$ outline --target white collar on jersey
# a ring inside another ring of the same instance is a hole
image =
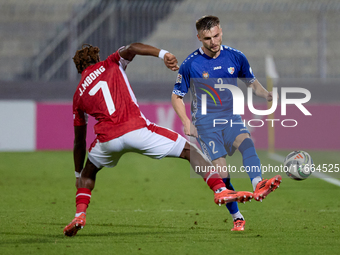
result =
[[[202,48],[201,46],[199,49],[200,54],[203,55],[204,53],[203,49]],[[221,50],[223,50],[223,46],[221,44],[220,49]]]

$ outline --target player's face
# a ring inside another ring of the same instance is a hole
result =
[[[222,43],[222,38],[223,32],[222,34],[222,29],[219,25],[207,30],[199,31],[197,36],[200,41],[201,41],[203,45],[203,49],[206,54],[210,56],[214,56],[220,52],[220,47]]]

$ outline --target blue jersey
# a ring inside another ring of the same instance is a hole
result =
[[[241,78],[247,85],[252,83],[256,80],[248,61],[243,53],[228,46],[222,45],[220,55],[215,59],[207,56],[200,47],[187,57],[180,67],[173,93],[183,98],[190,89],[192,96],[191,108],[192,120],[198,131],[211,130],[211,128],[220,129],[225,128],[221,125],[213,126],[214,119],[229,119],[233,118],[233,99],[232,94],[229,89],[222,87],[225,85],[230,85],[237,86],[237,78]]]

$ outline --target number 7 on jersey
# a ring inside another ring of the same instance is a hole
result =
[[[116,111],[115,106],[109,90],[108,85],[106,81],[100,81],[89,91],[89,95],[92,96],[94,96],[101,88],[102,90],[102,91],[106,105],[110,115],[111,115]]]

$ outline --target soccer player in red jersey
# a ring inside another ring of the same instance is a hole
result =
[[[164,157],[178,157],[188,160],[193,168],[199,166],[210,171],[197,171],[214,192],[214,200],[218,205],[234,201],[241,202],[249,201],[253,194],[249,192],[237,192],[227,189],[220,176],[214,169],[212,163],[201,153],[199,149],[174,131],[156,125],[147,120],[141,112],[126,75],[125,70],[130,61],[137,55],[146,55],[162,58],[166,66],[173,71],[178,71],[177,58],[167,51],[158,49],[152,46],[139,43],[134,43],[128,46],[119,49],[104,61],[100,61],[99,48],[88,45],[83,45],[82,49],[78,50],[73,59],[81,79],[74,95],[73,100],[74,128],[75,137],[73,150],[76,180],[76,214],[74,220],[63,229],[66,236],[75,236],[77,231],[85,226],[86,220],[86,210],[90,202],[91,192],[94,187],[97,172],[104,167],[114,167],[125,152],[134,151],[153,158],[160,159]],[[88,157],[84,167],[86,152],[87,113],[92,116],[98,121],[94,127],[96,138],[90,147]]]

